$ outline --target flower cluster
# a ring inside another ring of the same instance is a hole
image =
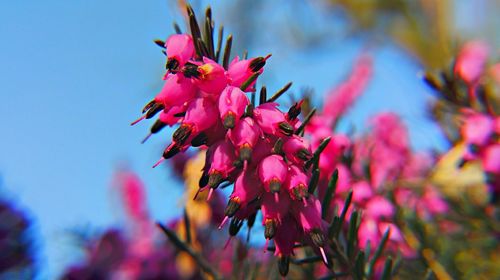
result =
[[[306,130],[311,137],[312,147],[318,147],[325,136],[332,139],[320,156],[319,165],[321,175],[318,190],[319,198],[323,199],[327,192],[329,178],[336,172],[338,178],[331,209],[338,209],[338,213],[345,211],[348,220],[354,210],[362,210],[363,212],[358,233],[359,248],[376,247],[383,241],[385,232],[389,230],[386,247],[394,252],[399,251],[406,257],[415,256],[415,251],[409,245],[396,221],[397,204],[416,210],[421,218],[428,218],[446,211],[447,205],[433,186],[426,186],[420,193],[409,186],[411,182],[424,177],[432,163],[432,159],[423,154],[413,154],[410,148],[407,130],[398,116],[392,113],[381,113],[370,119],[371,131],[360,137],[354,137],[334,131],[336,124],[340,118],[361,94],[371,77],[372,68],[370,55],[363,54],[357,61],[351,74],[343,83],[329,93],[326,99],[330,101],[326,103],[322,112],[314,116]],[[352,199],[353,207],[344,209],[344,198]],[[333,217],[336,213],[326,213],[329,218]],[[343,100],[343,102],[332,102],[335,100]]]
[[[274,102],[289,86],[267,99],[265,87],[261,90],[259,106],[249,99],[246,93],[255,91],[256,78],[263,72],[265,64],[270,56],[242,59],[236,57],[229,63],[228,42],[222,64],[218,64],[220,47],[216,51],[211,38],[213,26],[211,15],[207,14],[208,26],[202,41],[194,13],[188,7],[192,35],[178,34],[170,36],[163,46],[167,57],[164,88],[143,109],[144,115],[132,124],[160,113],[159,117],[150,132],[155,133],[165,126],[180,125],[173,134],[172,141],[165,150],[161,159],[155,166],[192,146],[206,149],[206,159],[197,194],[206,190],[210,201],[213,191],[223,184],[235,184],[224,213],[225,217],[221,223],[220,228],[230,219],[235,234],[246,220],[252,225],[258,210],[262,211],[265,241],[273,239],[276,247],[275,254],[285,259],[292,254],[295,243],[304,241],[313,245],[326,263],[320,201],[307,189],[311,180],[311,164],[314,160],[310,145],[301,135],[304,129],[298,118],[302,102],[297,102],[286,112],[280,111],[278,103]]]
[[[429,72],[425,78],[428,84],[438,92],[440,99],[437,104],[442,104],[449,107],[455,118],[459,119],[456,131],[452,131],[450,139],[457,147],[464,146],[459,167],[466,170],[470,162],[474,164],[478,163],[484,173],[485,182],[488,186],[494,199],[498,198],[500,191],[500,118],[498,110],[498,89],[500,85],[500,63],[489,66],[488,61],[490,49],[488,45],[481,41],[470,41],[461,48],[455,63],[450,67],[449,71],[443,71],[440,79]],[[441,115],[436,115],[438,120],[443,119]]]

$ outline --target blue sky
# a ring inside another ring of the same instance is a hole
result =
[[[153,215],[156,219],[165,220],[181,213],[178,199],[181,190],[178,183],[172,180],[170,171],[166,168],[152,170],[151,166],[159,157],[170,136],[166,131],[143,145],[139,143],[148,130],[150,123],[130,127],[129,122],[138,116],[142,107],[161,86],[161,75],[164,68],[164,57],[151,40],[165,37],[172,32],[171,23],[178,13],[174,4],[168,1],[92,0],[57,1],[24,0],[20,1],[3,1],[0,5],[0,34],[2,38],[0,48],[0,132],[0,174],[9,193],[37,219],[37,230],[40,234],[40,259],[41,277],[54,276],[74,258],[71,244],[64,238],[68,229],[84,225],[100,228],[116,223],[118,215],[110,203],[108,186],[114,169],[118,163],[126,161],[145,180]],[[418,77],[419,67],[407,58],[406,54],[392,45],[382,45],[373,51],[375,58],[375,76],[366,93],[347,117],[347,122],[362,129],[367,118],[379,111],[393,109],[400,113],[410,127],[412,140],[416,148],[444,147],[438,131],[425,116],[425,102],[431,96]],[[262,80],[271,90],[293,80],[295,91],[305,86],[312,87],[320,95],[345,77],[364,44],[364,39],[359,37],[335,39],[307,48],[301,46],[289,47],[275,28],[268,31],[249,53],[256,55],[273,53]],[[322,20],[329,21],[329,16],[317,12],[321,15],[312,22],[312,26],[318,26]],[[227,19],[224,7],[215,6],[215,14]],[[262,14],[262,25],[271,24],[271,20]],[[287,17],[278,13],[278,19]]]

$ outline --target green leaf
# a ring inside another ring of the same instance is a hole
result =
[[[227,70],[228,68],[231,51],[232,43],[232,35],[230,34],[227,39],[226,42],[224,51],[223,56],[223,67]]]
[[[184,212],[184,223],[186,235],[186,242],[187,244],[191,244],[192,239],[191,235],[191,231],[190,220],[187,213],[187,209],[185,207]]]
[[[373,274],[376,261],[378,260],[382,253],[384,249],[387,242],[388,238],[390,234],[390,228],[388,228],[385,232],[369,264],[368,270],[367,272],[368,278],[371,278]]]
[[[390,257],[388,257],[385,263],[383,271],[381,278],[381,280],[387,280],[391,279],[392,269],[392,258]]]
[[[327,216],[329,211],[330,204],[336,189],[338,180],[338,171],[336,168],[329,181],[325,196],[324,197],[322,204],[322,217],[324,220]]]
[[[319,180],[319,169],[314,169],[312,173],[312,175],[309,183],[308,192],[311,194],[313,194],[315,191],[317,187]]]
[[[365,254],[363,251],[359,251],[357,255],[355,260],[354,271],[354,275],[355,279],[359,279],[360,280],[364,279],[365,265]]]
[[[292,85],[292,82],[290,82],[288,83],[274,94],[272,97],[267,100],[267,102],[272,102],[276,101],[279,97],[287,91],[289,90]]]
[[[257,72],[253,74],[240,86],[240,88],[243,92],[244,91],[248,88],[248,86],[254,82],[260,74],[261,73]]]
[[[348,235],[347,250],[347,254],[350,258],[353,256],[356,243],[357,243],[357,236],[359,221],[359,213],[356,211],[354,211],[351,216],[350,221]]]
[[[316,110],[315,108],[311,110],[297,130],[295,132],[296,135],[300,135],[305,129],[305,128],[310,121],[312,117],[313,117],[316,112]],[[306,168],[308,168],[307,165]]]

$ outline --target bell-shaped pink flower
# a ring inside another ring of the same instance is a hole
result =
[[[310,159],[312,154],[309,143],[302,137],[295,135],[293,135],[284,142],[283,146],[283,150],[287,158],[294,163],[299,165]]]
[[[308,190],[309,177],[307,176],[305,172],[295,165],[291,165],[288,173],[288,177],[285,186],[289,193],[291,198],[297,200],[302,201],[306,204],[306,200],[309,195]]]
[[[161,91],[156,96],[154,100],[158,103],[161,103],[168,109],[173,106],[178,106],[190,101],[196,96],[196,88],[193,84],[190,79],[185,78],[182,73],[168,75]]]
[[[181,105],[177,106],[173,106],[169,111],[165,110],[161,112],[159,116],[159,120],[163,123],[169,126],[172,126],[179,122],[179,121],[183,119],[183,117],[179,115],[185,112],[186,112],[186,107],[188,107],[184,105]]]
[[[228,84],[228,79],[226,75],[225,69],[214,61],[205,57],[203,59],[204,64],[196,68],[198,72],[197,77],[193,77],[193,82],[199,89],[208,94],[218,96],[222,91]]]
[[[368,182],[363,180],[355,183],[352,185],[353,195],[353,201],[359,204],[363,203],[369,200],[374,194],[374,193],[371,187]]]
[[[323,115],[334,121],[344,114],[354,103],[364,91],[372,75],[372,58],[365,54],[359,57],[348,79],[331,91],[327,96],[323,110]]]
[[[223,124],[227,129],[231,129],[238,123],[245,112],[246,107],[250,102],[248,98],[245,93],[238,88],[231,86],[227,86],[222,92],[219,98],[218,103],[218,107],[221,119]]]
[[[461,132],[464,139],[468,144],[473,144],[482,146],[488,141],[494,129],[494,122],[492,118],[486,115],[472,112],[467,115],[465,119],[465,122],[461,128]]]
[[[465,81],[469,83],[473,83],[478,80],[482,73],[489,54],[489,48],[487,44],[481,41],[472,41],[465,44],[462,48],[459,54],[456,62],[454,71],[460,75]]]
[[[266,61],[269,56],[265,57],[259,57],[250,59],[242,60],[241,61],[237,55],[229,65],[227,73],[229,77],[231,85],[239,88],[242,84],[246,81],[255,73],[262,73]],[[255,90],[254,86],[255,86],[256,81],[254,81],[243,91],[250,92]]]
[[[186,111],[186,114],[184,118],[183,124],[188,124],[193,126],[196,132],[203,131],[214,125],[218,120],[218,112],[217,108],[213,102],[208,99],[204,98],[197,98],[190,103]]]
[[[273,154],[265,158],[259,163],[258,170],[258,174],[261,181],[264,185],[264,187],[267,192],[278,193],[281,187],[285,182],[287,177],[288,171],[288,167],[281,156]]]
[[[189,60],[194,56],[195,50],[192,37],[186,34],[174,34],[169,37],[166,42],[165,45],[167,57],[167,69],[174,71],[181,67]]]
[[[500,174],[500,144],[495,144],[493,145],[489,145],[485,150],[483,156],[482,154],[482,159],[483,167],[486,172],[488,172],[496,174]]]
[[[245,117],[235,125],[235,127],[228,132],[228,137],[232,142],[234,146],[238,149],[239,156],[241,160],[250,160],[251,158],[252,152],[259,139],[259,137],[262,133],[259,126],[255,122],[251,117]]]
[[[387,218],[391,218],[395,213],[395,208],[393,204],[388,200],[385,198],[381,196],[375,196],[366,203],[365,210],[365,215],[370,217],[374,219]]]
[[[294,216],[299,223],[304,232],[308,233],[314,229],[322,229],[321,207],[321,203],[317,198],[313,196],[309,196],[306,204],[301,203],[297,203],[293,205],[294,207],[292,208]]]
[[[266,220],[273,220],[277,222],[277,225],[281,224],[282,220],[289,211],[290,206],[291,202],[288,195],[284,192],[280,194],[280,202],[276,203],[274,196],[268,192],[264,192],[262,195],[262,202],[261,207],[263,219],[263,224],[265,225]]]
[[[253,112],[254,116],[254,120],[258,123],[261,128],[263,132],[273,135],[278,135],[278,131],[286,135],[291,135],[294,130],[292,126],[288,123],[283,112],[282,112],[277,108],[278,104],[276,103],[264,103],[255,108]]]
[[[234,148],[230,142],[226,141],[219,141],[210,147],[208,153],[211,160],[210,164],[210,168],[208,172],[209,177],[208,182],[208,186],[212,188],[216,188],[223,180],[227,178],[234,169],[233,163],[235,160]]]
[[[289,256],[293,254],[294,245],[296,240],[300,240],[300,232],[296,224],[291,215],[287,215],[282,219],[282,223],[277,227],[275,236],[274,237],[274,242],[276,247],[275,254],[277,256]]]

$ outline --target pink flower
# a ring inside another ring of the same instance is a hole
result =
[[[238,122],[235,127],[228,132],[228,137],[234,145],[238,149],[240,160],[250,160],[252,152],[259,139],[259,137],[262,133],[259,126],[255,123],[253,119],[249,117],[245,117],[245,118]]]
[[[254,115],[254,119],[265,133],[273,135],[278,135],[278,131],[286,135],[291,135],[294,129],[287,121],[283,112],[282,112],[277,108],[278,104],[276,103],[264,103],[255,108],[253,113]]]
[[[261,161],[258,167],[258,174],[261,181],[264,185],[264,187],[267,192],[278,193],[281,187],[284,183],[287,177],[288,171],[288,167],[281,156],[277,155],[270,155]]]
[[[185,78],[181,72],[177,74],[171,74],[167,76],[166,80],[162,89],[159,94],[154,98],[155,102],[163,104],[165,108],[169,109],[173,106],[179,106],[184,104],[190,101],[195,97],[196,93],[196,88],[189,79]]]
[[[296,219],[298,220],[301,227],[305,233],[310,233],[312,230],[317,229],[322,230],[321,208],[321,204],[319,200],[313,196],[309,196],[306,204],[301,203],[297,203],[293,205],[292,211]]]
[[[391,202],[385,198],[381,196],[376,196],[372,198],[366,203],[365,210],[365,215],[370,217],[374,219],[387,218],[391,218],[395,213],[395,208]]]
[[[308,190],[309,177],[298,167],[292,164],[288,173],[288,178],[285,185],[290,195],[290,197],[296,200],[302,201],[306,204],[306,200],[309,195]]]
[[[127,215],[132,219],[136,221],[140,221],[146,219],[148,219],[148,215],[146,199],[145,188],[140,178],[134,173],[130,171],[120,171],[115,175],[114,182],[114,186],[119,189],[125,210]]]
[[[218,104],[220,115],[222,122],[225,128],[231,129],[238,123],[240,119],[243,115],[247,106],[250,102],[244,92],[239,89],[239,88],[231,86],[227,86],[222,92],[219,97]]]
[[[246,81],[255,73],[262,73],[266,60],[271,56],[254,58],[252,59],[240,60],[237,55],[230,64],[227,72],[230,79],[230,84],[238,88]],[[254,91],[255,81],[243,91],[251,92],[249,91]]]
[[[183,117],[178,115],[186,112],[186,106],[182,105],[178,105],[180,106],[175,106],[171,108],[171,109],[167,111],[165,110],[161,112],[159,116],[159,120],[163,123],[169,126],[172,126],[176,124],[181,120],[183,119]]]
[[[264,192],[262,196],[262,204],[261,206],[263,218],[263,224],[265,224],[266,220],[273,220],[277,222],[277,226],[278,225],[282,224],[282,220],[289,211],[290,206],[291,202],[289,197],[287,193],[283,192],[278,196],[280,196],[279,203],[276,203],[274,196],[268,192]]]
[[[495,174],[499,174],[500,172],[500,144],[489,145],[485,150],[482,159],[483,167],[486,172],[490,172]]]
[[[370,56],[366,55],[361,55],[358,59],[350,76],[347,80],[337,87],[330,93],[328,93],[323,110],[324,115],[335,121],[351,107],[358,97],[362,94],[372,75],[372,60]]]
[[[204,64],[197,67],[197,74],[193,79],[193,83],[201,90],[206,93],[210,95],[214,95],[218,96],[222,91],[228,84],[228,79],[226,75],[225,69],[214,61],[208,58],[204,57],[203,60]]]
[[[448,205],[445,201],[436,190],[431,187],[426,187],[423,196],[419,199],[418,203],[417,210],[421,217],[426,218],[430,218],[432,215],[445,213],[448,209]]]
[[[353,201],[357,203],[363,203],[369,200],[374,194],[374,193],[369,183],[363,180],[355,183],[352,185],[353,195]]]
[[[293,254],[293,250],[296,240],[299,240],[300,234],[299,230],[295,222],[290,215],[286,215],[283,219],[282,224],[277,227],[275,236],[274,237],[274,242],[276,247],[275,254],[277,256],[289,256]]]
[[[183,121],[183,125],[187,124],[193,126],[195,132],[200,132],[205,130],[213,126],[217,122],[218,118],[218,111],[214,103],[212,103],[209,99],[203,98],[197,98],[190,103],[186,111],[186,114]]]
[[[208,152],[210,159],[210,168],[208,172],[209,178],[208,182],[208,186],[212,188],[216,188],[220,183],[228,177],[230,172],[234,170],[233,162],[235,161],[234,148],[229,141],[219,141],[210,147]]]
[[[312,154],[311,151],[310,146],[305,139],[296,135],[293,135],[287,139],[283,145],[283,150],[288,159],[292,161],[293,163],[301,165],[306,161],[310,159]]]
[[[174,34],[169,37],[166,42],[165,45],[167,56],[167,69],[174,71],[180,68],[189,60],[194,56],[195,50],[193,40],[190,35],[184,34]]]
[[[486,115],[473,112],[470,112],[465,118],[465,122],[461,129],[461,133],[464,139],[468,144],[483,145],[488,141],[494,129],[494,122],[492,118]]]
[[[472,41],[465,44],[462,48],[457,59],[454,70],[457,73],[468,83],[472,84],[478,80],[482,73],[487,59],[489,54],[489,48],[487,44],[481,41]]]

